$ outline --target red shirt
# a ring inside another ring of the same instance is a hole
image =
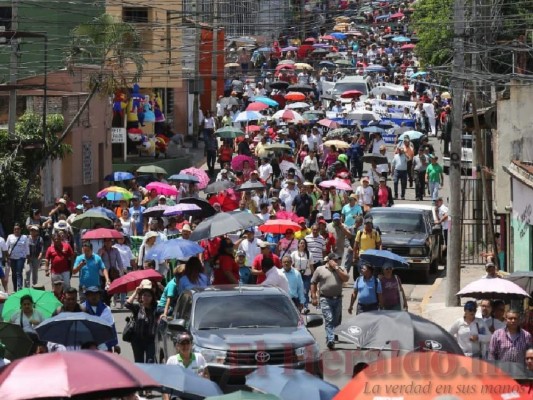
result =
[[[320,234],[325,240],[326,241],[325,246],[325,250],[326,254],[327,254],[331,253],[336,243],[335,237],[330,233],[325,233],[327,234],[320,233]]]
[[[263,259],[263,254],[258,254],[254,259],[252,265],[252,269],[259,271],[263,271],[262,270],[261,264]],[[274,264],[278,269],[281,268],[281,263],[279,258],[276,254],[272,253],[269,254],[271,255],[267,258],[271,258],[273,260]],[[259,284],[263,282],[266,278],[265,274],[261,273],[260,275],[257,275],[257,279],[256,283]]]
[[[54,274],[59,274],[65,272],[70,271],[71,265],[71,261],[74,255],[73,251],[71,247],[68,243],[62,242],[60,249],[56,249],[56,245],[51,245],[47,250],[46,254],[46,258],[49,262],[51,271]]]
[[[216,285],[229,284],[233,284],[233,282],[230,282],[224,272],[227,271],[231,273],[237,282],[239,281],[239,267],[234,258],[228,255],[221,255],[218,259],[218,268],[214,268],[214,279],[213,284]]]
[[[209,240],[204,240],[200,243],[201,245],[205,250],[203,254],[204,261],[209,261],[215,257],[218,254],[221,241],[221,237],[216,237],[216,238]]]

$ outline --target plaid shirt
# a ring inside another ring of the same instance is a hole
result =
[[[525,364],[525,352],[529,345],[533,345],[533,342],[531,334],[523,329],[519,329],[518,333],[514,339],[512,339],[506,327],[501,329],[497,329],[492,335],[489,346],[489,360],[497,360],[515,362]]]

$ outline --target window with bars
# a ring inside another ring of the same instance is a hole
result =
[[[123,7],[123,21],[130,23],[146,23],[150,22],[149,13],[149,8],[145,7]]]

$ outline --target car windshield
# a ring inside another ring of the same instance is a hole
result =
[[[355,90],[360,91],[363,95],[367,95],[367,86],[365,82],[347,82],[345,83],[336,83],[333,89],[332,93],[335,94],[339,94],[339,95],[346,91],[351,90]]]
[[[255,295],[212,297],[201,297],[196,302],[193,323],[194,328],[200,330],[233,328],[252,327],[297,327],[299,319],[296,311],[289,298],[281,295],[277,296],[265,295],[263,293]]]
[[[383,232],[418,232],[425,233],[425,227],[422,214],[394,212],[395,213],[372,213],[373,223],[376,226]]]

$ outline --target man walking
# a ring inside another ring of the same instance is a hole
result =
[[[415,196],[417,201],[422,201],[424,196],[425,190],[425,178],[426,170],[428,165],[426,156],[424,153],[424,149],[421,145],[418,150],[418,154],[414,157],[413,164],[415,183]]]
[[[530,333],[520,327],[519,321],[520,319],[520,312],[513,310],[508,310],[505,316],[506,327],[501,329],[495,330],[491,338],[489,345],[489,360],[496,360],[512,362],[516,362],[521,364],[525,364],[525,353],[527,348],[533,345],[532,337]]]
[[[46,276],[50,276],[51,271],[52,281],[59,279],[63,280],[63,286],[66,291],[70,286],[71,272],[71,268],[74,256],[74,253],[71,247],[67,242],[63,242],[60,235],[58,233],[54,233],[52,237],[52,245],[47,249],[45,257],[46,260],[45,267]]]
[[[432,154],[431,159],[431,164],[427,166],[426,170],[425,179],[428,184],[430,194],[433,202],[435,202],[439,196],[439,191],[443,184],[444,180],[443,170],[442,166],[438,162],[438,157]]]
[[[312,304],[317,307],[320,301],[320,307],[323,314],[327,339],[326,340],[328,349],[332,350],[335,346],[335,340],[334,329],[341,323],[342,309],[342,292],[343,284],[348,281],[349,277],[345,270],[337,264],[339,257],[334,253],[330,253],[326,258],[326,263],[317,268],[314,273],[311,280],[311,294]]]
[[[405,194],[407,182],[407,178],[408,160],[404,152],[404,148],[399,147],[391,163],[393,176],[394,188],[394,193],[395,199],[398,199],[398,184],[400,181],[401,187],[401,199],[405,201]]]
[[[289,290],[289,295],[297,308],[301,312],[305,303],[304,286],[302,276],[302,274],[294,268],[292,266],[292,258],[287,255],[282,258],[283,273],[284,273],[286,278],[287,278]]]

